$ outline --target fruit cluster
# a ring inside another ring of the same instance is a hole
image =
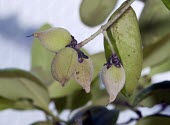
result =
[[[64,87],[71,78],[73,78],[76,82],[82,86],[84,90],[88,93],[90,92],[90,85],[92,81],[93,72],[94,70],[92,60],[79,49],[78,46],[77,42],[74,38],[66,29],[60,28],[50,28],[50,29],[43,31],[34,33],[33,36],[39,39],[43,46],[49,50],[50,51],[56,53],[53,59],[51,66],[52,75],[54,78],[56,80]],[[107,91],[110,96],[110,98],[109,102],[110,102],[114,101],[117,95],[123,87],[125,83],[125,72],[123,67],[120,62],[120,59],[116,56],[115,52],[114,54],[112,54],[108,61],[103,67],[101,73],[101,78],[103,83],[106,88]]]

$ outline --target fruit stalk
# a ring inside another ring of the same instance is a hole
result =
[[[113,55],[115,52],[114,50],[111,42],[106,31],[104,31],[103,34],[107,41],[109,45]]]
[[[114,15],[114,17],[104,25],[102,26],[101,27],[99,30],[86,39],[78,44],[78,48],[80,48],[92,40],[100,34],[105,32],[103,31],[105,31],[119,18],[130,6],[135,0],[127,0],[127,2],[126,0],[118,13]]]

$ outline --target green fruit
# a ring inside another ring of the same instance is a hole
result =
[[[119,67],[114,66],[116,65],[112,65],[109,69],[106,65],[104,66],[103,66],[101,74],[101,78],[104,85],[110,97],[109,99],[109,103],[113,102],[116,98],[118,94],[121,90],[123,87],[125,83],[125,79],[126,79],[124,68],[123,69],[122,65]]]
[[[76,68],[74,75],[74,79],[83,87],[88,94],[90,91],[90,85],[92,81],[93,73],[93,66],[92,62],[90,58],[86,59],[83,59],[83,62],[80,63],[80,62],[77,63]]]
[[[61,49],[65,47],[66,45],[70,43],[72,39],[71,35],[66,29],[60,28],[52,28],[45,30],[41,32],[37,32],[32,35],[37,38],[38,38],[45,48],[46,47],[49,51],[56,52]]]
[[[61,83],[62,86],[66,86],[64,85],[68,82],[75,71],[78,60],[78,56],[76,50],[72,49],[73,48],[65,47],[67,48],[62,49],[59,51],[58,52],[55,56],[52,62],[52,75],[56,81],[57,80],[60,84]]]

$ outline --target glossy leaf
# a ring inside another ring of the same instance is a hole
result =
[[[0,96],[4,98],[10,99],[16,101],[20,99],[28,99],[32,100],[33,104],[37,106],[38,107],[46,109],[48,108],[49,100],[48,92],[46,88],[41,82],[41,81],[34,76],[28,72],[22,70],[16,69],[6,69],[4,70],[0,70]]]
[[[32,47],[32,57],[31,55],[32,59],[31,70],[36,76],[42,80],[44,84],[48,86],[53,81],[55,80],[52,78],[51,71],[51,63],[54,56],[54,54],[50,52],[43,47],[40,42],[37,38],[34,38],[33,44]],[[52,27],[48,24],[46,24],[42,26],[38,31],[42,31]]]
[[[96,26],[102,23],[107,18],[114,8],[117,1],[118,0],[82,0],[82,2],[80,6],[80,16],[83,23],[87,25],[92,27],[95,26]]]
[[[162,1],[169,10],[170,10],[170,0],[162,0]]]
[[[15,100],[11,100],[6,98],[0,97],[0,110],[2,110],[10,108],[16,109],[20,110],[33,109],[32,101],[30,99],[30,101],[26,99],[20,99],[16,101]]]
[[[55,125],[50,121],[43,121],[41,122],[37,122],[30,125]]]
[[[161,115],[153,115],[151,116],[147,116],[143,118],[142,118],[138,121],[136,125],[169,125],[170,121],[170,117],[169,116]]]
[[[151,67],[150,75],[152,75],[152,76],[158,73],[162,73],[165,72],[170,71],[170,58],[166,60],[161,63]]]
[[[143,57],[140,32],[139,31],[138,22],[134,11],[131,7],[114,23],[113,24],[107,31],[109,38],[111,41],[114,49],[116,53],[119,57],[120,58],[126,74],[126,82],[122,92],[125,96],[131,96],[133,93],[136,87],[141,73],[142,67],[142,63]],[[109,45],[105,39],[104,43],[106,59],[108,60],[112,53]],[[117,10],[112,16],[111,18],[118,12]],[[126,5],[124,4],[121,7]]]
[[[135,97],[133,103],[134,106],[138,105],[142,106],[146,106],[151,107],[156,104],[165,103],[170,104],[170,94],[169,96],[170,88],[170,81],[164,81],[164,82],[153,84],[150,86],[140,91]]]
[[[146,0],[145,5],[139,20],[140,30],[141,32],[142,40],[144,47],[145,47],[151,44],[155,43],[160,40],[165,36],[170,33],[169,27],[170,25],[170,13],[168,9],[166,8],[161,0]]]
[[[97,106],[95,107],[87,108],[79,111],[79,112],[75,114],[71,120],[69,121],[69,125],[77,124],[75,123],[78,122],[84,125],[115,125],[119,114],[120,113],[116,110],[109,110],[104,107]]]

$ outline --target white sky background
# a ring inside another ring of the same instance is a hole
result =
[[[30,68],[30,55],[32,42],[32,38],[24,37],[31,34],[35,31],[42,25],[47,22],[51,24],[56,27],[62,27],[68,30],[79,42],[90,36],[93,33],[100,27],[90,28],[84,25],[81,21],[79,17],[79,7],[81,0],[21,0],[0,0],[0,69],[5,68],[19,68],[27,70],[31,69]],[[20,112],[9,109],[8,110],[0,111],[0,125],[28,125],[36,121],[44,120],[45,118],[41,111],[22,111]],[[104,50],[103,45],[103,38],[101,34],[94,40],[83,47],[88,50],[90,54],[99,52]],[[138,18],[140,14],[143,7],[143,3],[137,1],[132,4]],[[121,117],[118,119],[120,123],[123,116],[123,120],[128,120],[130,115],[129,116],[129,111],[125,111],[125,113],[121,113]],[[159,81],[162,76],[160,75],[153,79],[153,81]],[[119,0],[117,7],[121,4],[124,0]],[[168,74],[163,74],[164,79]],[[132,116],[135,115],[131,112]],[[157,109],[160,107],[156,107]]]

